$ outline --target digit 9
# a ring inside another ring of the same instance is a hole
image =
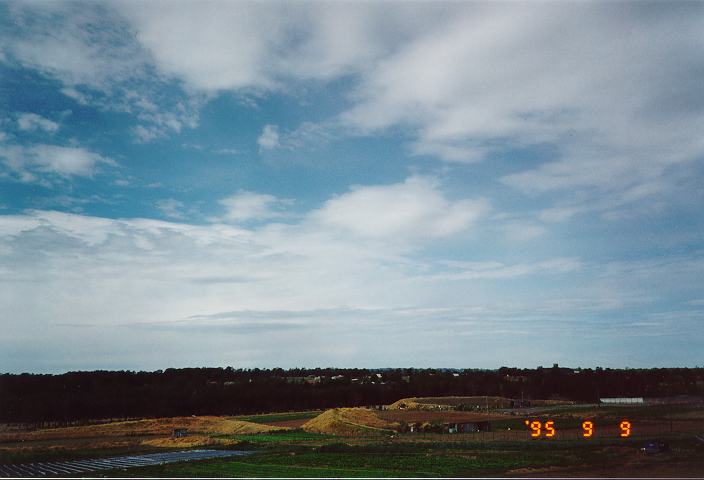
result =
[[[532,437],[539,437],[541,434],[542,425],[541,422],[537,421],[532,421],[529,426],[533,432],[531,434]]]
[[[626,438],[624,437],[629,437],[631,433],[631,425],[630,421],[626,420],[624,420],[620,423],[619,427],[621,431],[620,436],[621,437]]]

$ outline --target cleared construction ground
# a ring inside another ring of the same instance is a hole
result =
[[[234,419],[230,417],[201,416],[197,417],[177,417],[115,422],[103,424],[24,431],[10,431],[0,432],[0,456],[31,456],[32,452],[52,452],[56,454],[62,451],[104,450],[119,449],[126,451],[139,451],[169,448],[228,447],[238,443],[230,436],[237,435],[246,435],[288,430],[290,427],[269,425]],[[174,439],[173,430],[183,428],[188,429],[188,436]]]

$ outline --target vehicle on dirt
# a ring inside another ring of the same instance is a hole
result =
[[[667,443],[659,441],[653,441],[645,444],[640,450],[647,454],[655,454],[669,451],[669,446]]]

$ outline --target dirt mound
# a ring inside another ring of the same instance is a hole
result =
[[[59,428],[12,434],[0,435],[4,441],[27,440],[69,439],[74,438],[147,436],[152,435],[171,435],[174,428],[187,428],[191,434],[249,434],[288,429],[286,427],[266,425],[214,416],[201,416],[197,417],[177,417],[118,422],[104,424]]]
[[[334,408],[326,411],[320,415],[310,420],[303,425],[303,430],[310,432],[346,436],[351,436],[377,434],[386,434],[394,432],[399,426],[399,423],[386,421],[378,417],[374,411],[361,408]]]
[[[487,408],[493,409],[500,408],[510,408],[512,400],[508,398],[488,396],[451,396],[447,397],[412,397],[399,400],[390,405],[389,409],[431,410],[452,410],[461,405],[468,407],[478,408],[479,410]]]

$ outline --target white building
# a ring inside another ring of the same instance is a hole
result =
[[[626,404],[630,405],[637,404],[643,404],[644,402],[643,397],[616,397],[612,398],[600,398],[600,403],[605,404]]]

